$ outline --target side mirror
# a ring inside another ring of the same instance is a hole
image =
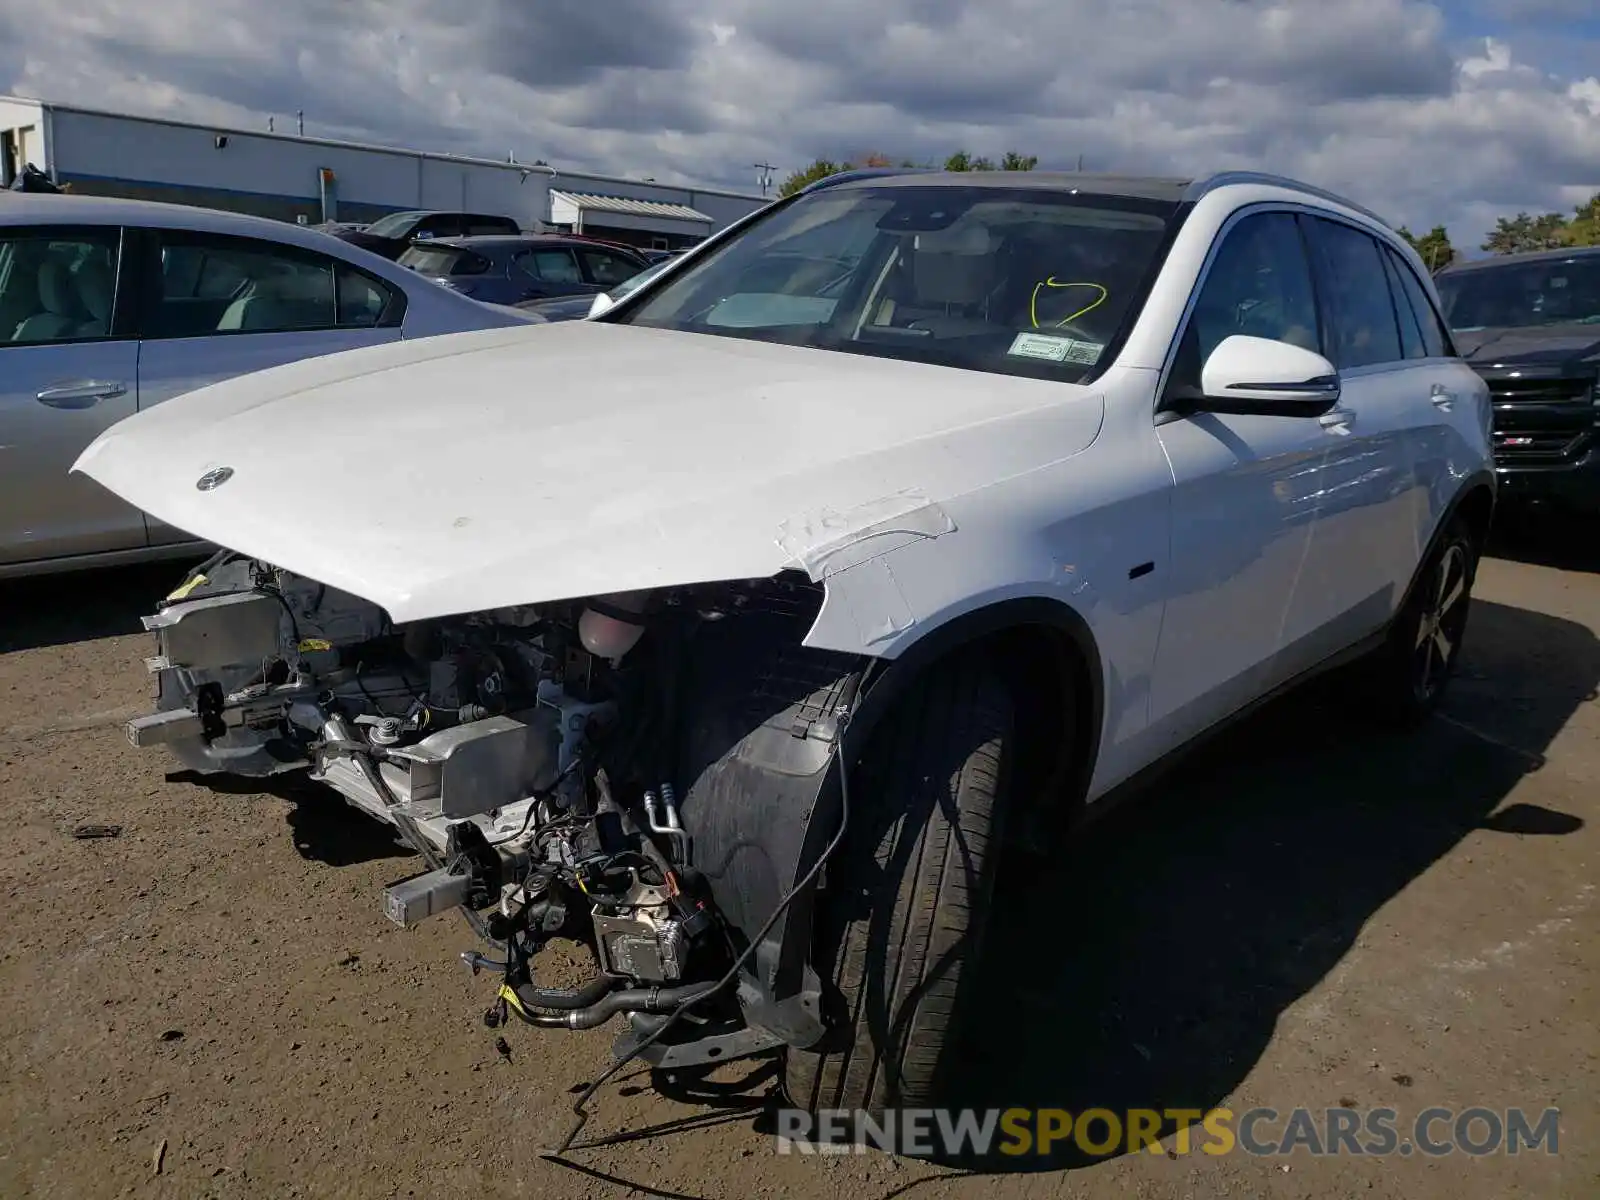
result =
[[[613,307],[614,303],[609,294],[603,292],[594,296],[587,314],[588,317],[595,317]]]
[[[1271,415],[1314,417],[1330,411],[1340,399],[1341,389],[1337,369],[1323,356],[1286,342],[1235,334],[1224,339],[1204,362],[1201,373],[1201,396],[1184,405],[1191,410],[1230,414]]]

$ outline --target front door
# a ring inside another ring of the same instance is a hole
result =
[[[152,288],[143,325],[138,371],[140,409],[232,377],[299,360],[396,340],[401,328],[379,324],[387,306],[396,301],[392,287],[336,258],[267,240],[156,229],[148,234],[159,253],[149,271],[160,283]],[[188,535],[150,516],[147,521],[152,545],[187,540]]]
[[[1156,431],[1173,470],[1172,579],[1155,665],[1150,713],[1152,749],[1157,755],[1181,744],[1290,677],[1300,666],[1307,611],[1302,585],[1323,489],[1328,436],[1316,418],[1199,413],[1166,420]],[[1319,351],[1322,338],[1309,261],[1293,213],[1252,210],[1224,229],[1183,332],[1166,395],[1197,389],[1203,360],[1226,337],[1237,334],[1276,339]]]
[[[1301,225],[1311,246],[1329,321],[1325,352],[1340,373],[1341,395],[1338,405],[1321,419],[1328,442],[1323,492],[1303,586],[1314,657],[1327,658],[1382,628],[1396,608],[1417,562],[1419,513],[1427,506],[1410,431],[1434,422],[1427,391],[1432,372],[1405,357],[1419,339],[1414,328],[1401,329],[1383,247],[1369,232],[1335,219],[1304,216]]]
[[[118,272],[122,259],[119,230],[114,227],[41,227],[0,228],[0,563],[18,563],[143,547],[146,535],[141,514],[86,476],[69,473],[82,450],[108,427],[136,411],[138,343],[113,321]]]

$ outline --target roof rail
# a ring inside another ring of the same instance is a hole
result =
[[[1341,205],[1364,215],[1389,229],[1395,228],[1389,221],[1372,210],[1336,193],[1293,179],[1268,173],[1248,171],[1226,171],[1192,182],[1185,191],[1184,200],[1192,202],[1197,201],[1207,194],[1224,186],[1253,184],[1279,187],[1312,196]]]
[[[811,192],[866,178],[905,175],[909,174],[934,172],[936,168],[916,167],[897,168],[889,167],[881,168],[859,168],[840,171],[813,182],[800,190],[804,192]]]

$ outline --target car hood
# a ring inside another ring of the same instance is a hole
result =
[[[1527,367],[1551,369],[1593,370],[1595,364],[1600,363],[1600,326],[1589,324],[1561,324],[1546,326],[1474,329],[1454,332],[1453,336],[1459,351],[1468,362],[1480,369]]]
[[[1102,396],[1085,387],[734,338],[577,321],[457,334],[329,355],[246,375],[178,397],[113,425],[85,450],[74,467],[162,522],[383,605],[395,622],[652,587],[764,577],[796,565],[817,574],[822,551],[896,524],[926,529],[929,513],[953,522],[948,501],[1079,452],[1096,438],[1104,411]],[[226,481],[202,491],[206,475]]]

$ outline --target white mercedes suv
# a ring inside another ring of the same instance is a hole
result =
[[[1369,690],[1372,712],[1414,722],[1434,707],[1457,659],[1494,496],[1487,387],[1456,355],[1427,271],[1384,221],[1350,202],[1288,180],[1238,173],[1197,181],[1064,174],[866,173],[835,177],[752,215],[595,319],[405,342],[267,370],[177,398],[108,429],[75,467],[150,514],[227,550],[185,578],[152,615],[159,710],[128,727],[135,745],[164,744],[198,771],[307,771],[410,841],[432,869],[386,892],[386,912],[401,924],[457,907],[496,950],[467,959],[500,979],[490,1020],[579,1029],[624,1017],[616,1058],[674,1066],[781,1051],[791,1100],[815,1108],[929,1105],[959,1082],[951,1060],[1004,846],[1050,836],[1261,699],[1337,664]],[[579,989],[540,983],[539,948],[560,936],[589,946],[594,975]]]

